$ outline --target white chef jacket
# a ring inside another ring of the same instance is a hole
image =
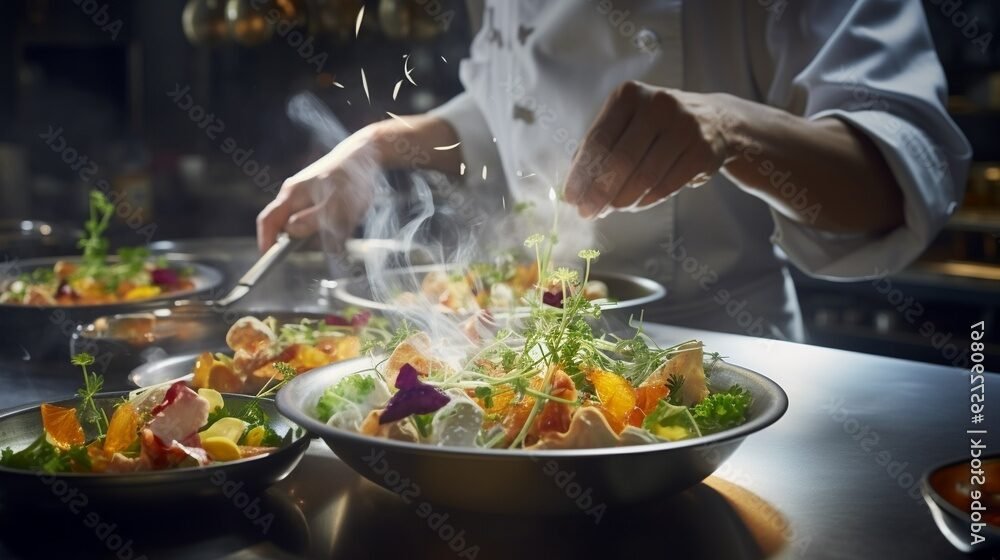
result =
[[[433,112],[451,123],[459,136],[470,188],[476,188],[483,165],[507,189],[503,196],[508,209],[517,201],[535,201],[539,232],[550,219],[548,192],[566,177],[572,156],[608,94],[627,79],[696,92],[723,92],[770,105],[810,119],[837,117],[867,134],[880,149],[904,194],[905,225],[882,235],[832,235],[792,221],[734,185],[734,180],[721,172],[701,188],[685,188],[666,202],[638,214],[617,212],[599,220],[581,221],[572,210],[560,212],[564,233],[559,240],[570,255],[586,245],[599,247],[601,268],[655,277],[669,289],[666,299],[646,311],[646,319],[760,336],[801,339],[803,335],[794,288],[784,264],[789,261],[809,275],[832,280],[856,280],[896,272],[917,257],[935,236],[962,197],[971,149],[944,109],[945,80],[933,48],[921,3],[915,0],[488,0],[482,7],[483,23],[459,72],[466,91]],[[790,201],[800,194],[808,204],[808,186],[761,161],[760,168]]]

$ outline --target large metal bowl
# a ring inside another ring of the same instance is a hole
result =
[[[172,255],[166,258],[171,265],[190,267],[193,271],[192,280],[195,285],[193,289],[174,292],[154,298],[134,301],[103,304],[39,306],[12,304],[0,304],[0,313],[4,317],[0,324],[0,348],[14,356],[61,358],[69,352],[69,340],[78,325],[91,321],[98,317],[154,309],[169,301],[197,296],[218,288],[223,281],[223,274],[216,268],[199,263],[184,255]],[[40,268],[50,268],[59,260],[75,261],[79,258],[45,258],[20,261],[4,270],[5,277],[0,277],[0,286],[20,274]]]
[[[238,485],[241,490],[261,490],[287,476],[298,463],[309,444],[310,438],[306,432],[281,415],[270,400],[262,399],[259,404],[271,419],[271,426],[280,434],[292,429],[292,441],[277,451],[265,456],[200,467],[130,473],[64,473],[45,475],[39,473],[0,467],[0,500],[42,506],[55,504],[66,492],[86,496],[86,500],[113,503],[134,501],[153,508],[158,503],[213,496],[223,493],[228,481],[231,488]],[[0,415],[0,449],[10,447],[16,451],[25,448],[43,432],[39,405],[30,405]],[[96,402],[110,414],[114,404],[128,392],[98,394]],[[237,407],[251,399],[247,396],[226,394],[224,398],[228,405]],[[74,406],[78,404],[77,398],[53,403],[62,406]]]
[[[692,487],[714,472],[747,436],[776,422],[787,410],[787,396],[778,385],[761,374],[719,361],[713,368],[709,384],[713,390],[724,390],[738,383],[754,396],[745,425],[693,440],[613,448],[532,451],[499,449],[447,448],[370,437],[328,426],[314,417],[314,409],[323,391],[349,374],[373,367],[379,359],[369,357],[325,366],[289,382],[277,395],[277,408],[288,418],[320,437],[350,467],[373,482],[399,494],[404,500],[415,496],[440,505],[479,512],[512,514],[586,512],[598,508],[642,503]]]
[[[658,300],[666,296],[666,289],[660,284],[653,280],[628,274],[596,270],[591,272],[590,279],[604,282],[607,286],[610,300],[603,308],[610,311],[638,307]],[[383,311],[399,311],[399,306],[391,302],[377,301],[372,294],[371,286],[366,275],[321,282],[321,288],[332,292],[336,298],[349,305]],[[454,266],[435,264],[387,271],[383,277],[387,286],[397,287],[404,291],[418,291],[424,276],[432,272],[447,272],[456,270]],[[525,308],[517,308],[512,312],[516,315],[525,314],[529,311]],[[505,315],[504,310],[500,310],[499,316]]]

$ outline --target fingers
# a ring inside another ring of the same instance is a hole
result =
[[[698,144],[691,146],[679,155],[675,163],[667,172],[654,189],[645,194],[638,203],[638,207],[645,207],[661,201],[690,183],[697,182],[702,183],[708,179],[710,173],[718,169],[718,165],[713,165],[713,158],[711,151]]]
[[[271,202],[261,211],[256,220],[258,247],[262,253],[275,243],[278,234],[284,230],[290,216],[308,206],[308,196],[305,192],[305,184],[286,181],[275,199]]]
[[[320,215],[323,210],[322,205],[317,205],[293,214],[289,219],[285,231],[291,236],[297,238],[307,237],[315,232],[319,229],[320,221]]]
[[[605,174],[603,169],[604,161],[627,128],[635,111],[639,99],[641,86],[635,82],[626,82],[615,91],[606,101],[584,139],[572,163],[566,183],[565,198],[570,204],[580,204],[598,177]]]
[[[676,146],[679,138],[664,134],[660,134],[646,152],[643,158],[612,202],[611,206],[617,209],[627,208],[639,202],[643,196],[656,187],[688,146]]]
[[[602,175],[596,178],[579,203],[580,213],[584,216],[592,216],[599,212],[614,200],[632,175],[656,138],[656,129],[642,113],[636,112],[628,126],[604,161]]]

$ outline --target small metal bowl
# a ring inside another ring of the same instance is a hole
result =
[[[106,375],[132,371],[147,364],[161,377],[163,367],[173,372],[167,364],[175,364],[167,357],[184,356],[195,357],[203,351],[225,351],[225,337],[232,324],[243,316],[275,317],[280,324],[297,322],[303,319],[322,320],[330,313],[262,310],[181,305],[182,306],[99,317],[78,327],[72,336],[70,347],[73,354],[84,352],[92,354]],[[189,369],[174,376],[182,376],[193,371]],[[165,381],[173,378],[161,378]]]
[[[608,311],[638,307],[662,299],[666,294],[666,288],[654,280],[628,274],[595,270],[591,272],[590,279],[603,282],[607,285],[610,302],[601,307]],[[321,282],[321,289],[332,292],[335,297],[346,304],[381,311],[399,311],[401,307],[391,302],[380,302],[373,298],[370,284],[366,276],[360,276]],[[435,264],[388,271],[384,274],[386,285],[417,292],[425,275],[432,272],[445,272],[457,270],[452,266]],[[512,314],[517,315],[527,314],[529,310],[525,308],[515,308]],[[506,312],[502,311],[496,314],[503,317]]]
[[[227,482],[242,489],[263,489],[287,476],[296,466],[309,445],[310,439],[307,433],[280,414],[271,400],[261,399],[261,407],[270,418],[272,427],[280,434],[292,429],[292,441],[269,455],[206,466],[131,473],[61,473],[48,475],[41,473],[0,467],[0,500],[35,506],[62,504],[61,498],[69,491],[75,496],[86,496],[86,500],[109,503],[140,502],[146,505],[219,495]],[[43,433],[40,405],[31,405],[0,415],[0,449],[9,447],[16,451],[23,449]],[[116,402],[128,392],[100,393],[94,401],[110,415]],[[224,394],[227,405],[239,405],[252,399],[248,396]],[[78,404],[78,399],[69,399],[51,404],[70,407]]]
[[[972,545],[970,533],[974,522],[969,511],[965,511],[948,500],[946,495],[956,499],[960,496],[964,499],[970,500],[970,459],[964,459],[945,464],[929,470],[922,479],[921,491],[937,526],[949,542],[957,549],[968,554],[1000,550],[1000,526],[987,523],[981,519],[980,534],[984,540]],[[1000,476],[1000,454],[982,457],[983,470],[987,471],[984,479],[987,484],[996,485],[996,481]],[[984,495],[980,501],[984,504],[987,511],[996,511],[998,498]]]
[[[788,407],[787,395],[777,384],[762,375],[721,361],[714,366],[709,385],[714,390],[724,390],[738,383],[754,396],[747,422],[739,427],[692,440],[612,448],[525,451],[521,450],[437,447],[366,436],[329,426],[313,417],[321,393],[349,374],[373,367],[380,359],[368,357],[327,365],[290,381],[277,395],[277,407],[285,416],[320,437],[349,466],[364,477],[406,499],[409,491],[430,502],[457,509],[490,513],[518,514],[587,512],[602,506],[611,507],[643,503],[690,488],[709,476],[751,434],[777,421]]]
[[[86,323],[98,317],[149,310],[161,307],[168,301],[202,295],[218,287],[223,282],[223,274],[217,269],[181,256],[167,257],[171,265],[190,267],[193,271],[192,279],[195,285],[194,289],[172,292],[158,297],[134,301],[99,304],[38,306],[14,304],[0,304],[0,313],[5,318],[0,327],[0,347],[17,355],[25,354],[29,357],[61,358],[67,355],[70,339],[79,324]],[[77,257],[34,259],[20,261],[4,270],[5,277],[0,278],[0,285],[4,285],[22,273],[27,273],[39,268],[51,268],[59,260],[75,261]]]

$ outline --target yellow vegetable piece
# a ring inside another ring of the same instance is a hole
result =
[[[202,440],[202,445],[205,450],[211,459],[215,461],[233,461],[241,458],[240,449],[233,441],[226,437],[218,437],[211,437]]]
[[[601,370],[595,370],[588,373],[587,377],[594,386],[596,394],[600,401],[600,407],[610,425],[616,433],[620,433],[628,423],[629,416],[636,406],[637,399],[635,390],[627,380],[617,374]]]
[[[651,430],[653,434],[669,441],[677,441],[690,438],[695,436],[689,430],[682,426],[654,426]]]
[[[209,410],[210,412],[223,407],[224,405],[224,400],[220,392],[214,389],[208,388],[200,388],[198,391],[198,395],[209,402],[210,407]]]
[[[316,368],[330,363],[331,359],[327,354],[312,346],[307,345],[303,345],[298,347],[294,357],[287,363],[298,371],[304,371]]]
[[[266,429],[262,426],[256,426],[247,433],[244,443],[245,446],[255,447],[260,446],[266,434]]]
[[[160,294],[162,290],[159,286],[150,285],[148,286],[140,286],[133,288],[126,293],[125,294],[123,299],[128,300],[136,300],[154,297]]]
[[[248,424],[242,420],[231,417],[226,417],[218,420],[206,429],[198,434],[203,444],[209,439],[220,437],[227,439],[235,444],[238,443],[246,430]]]

